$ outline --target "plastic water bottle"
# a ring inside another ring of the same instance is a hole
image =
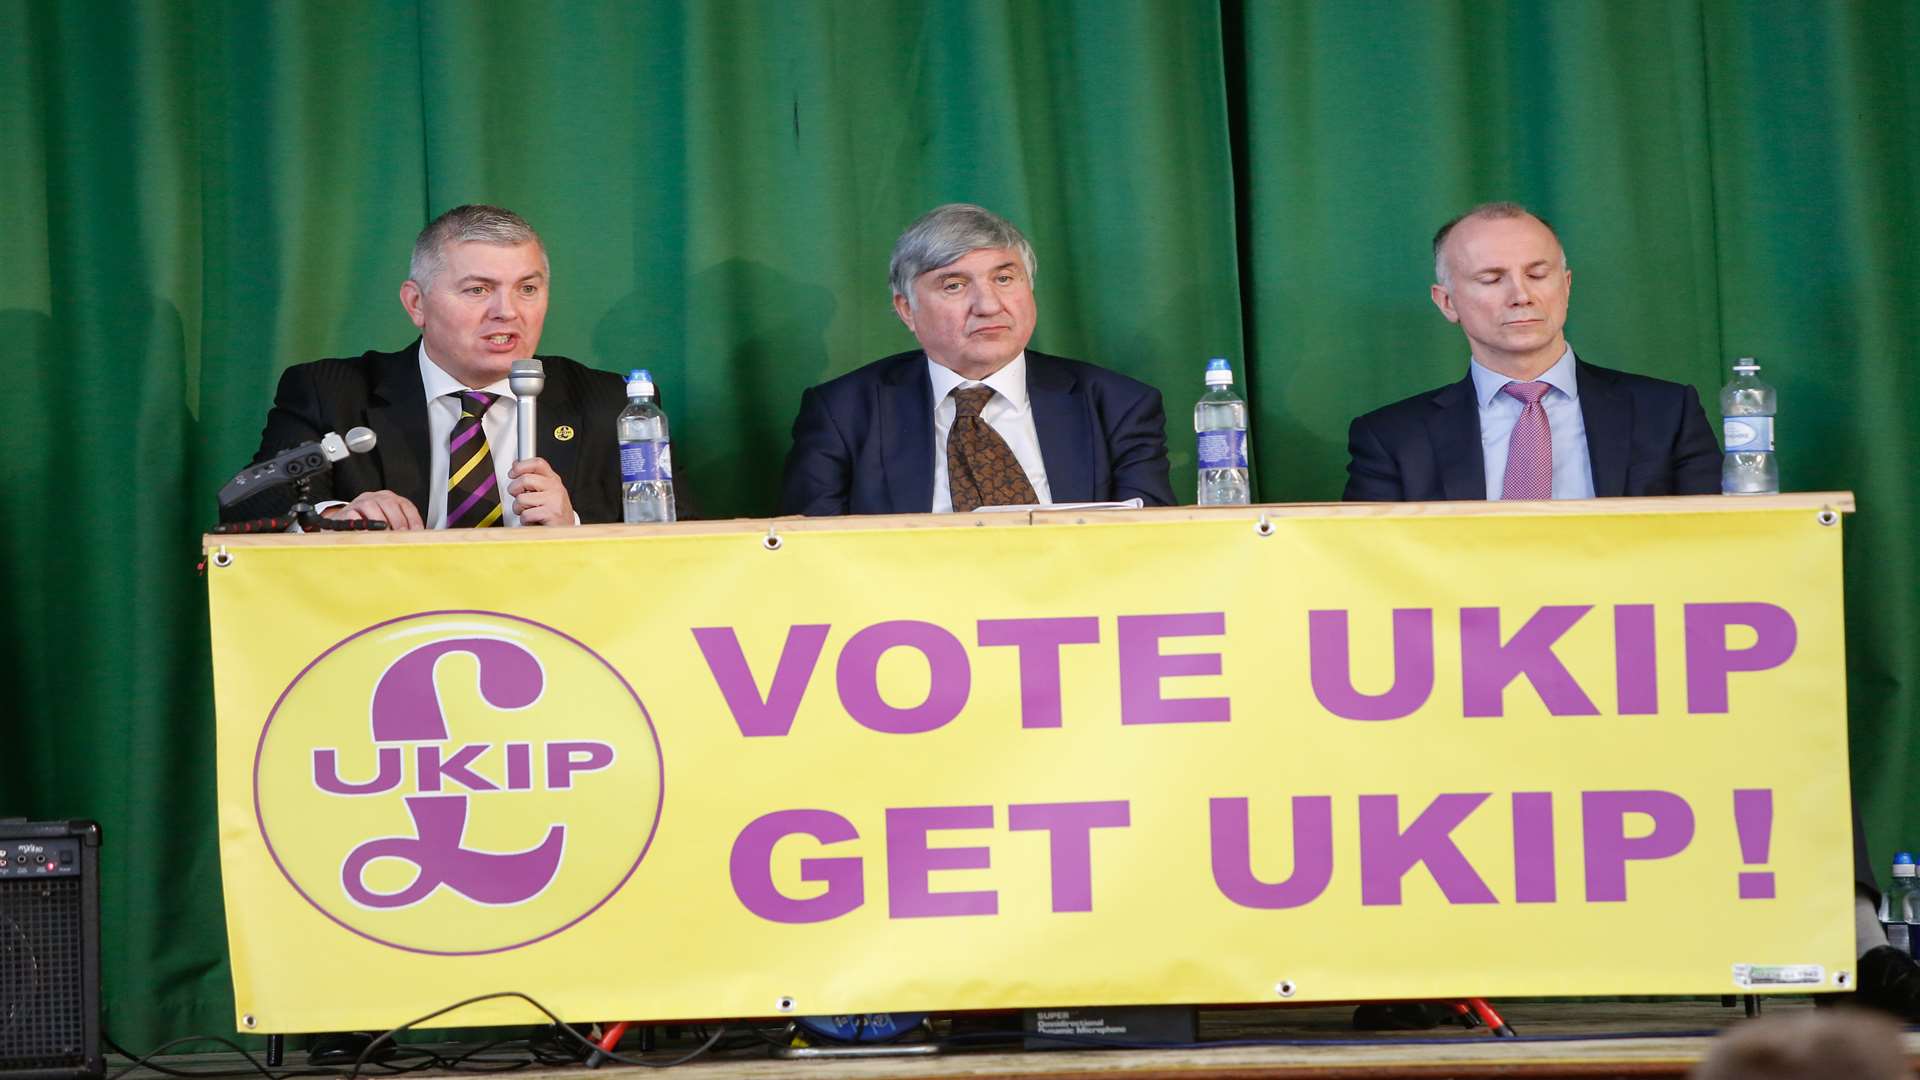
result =
[[[1776,390],[1757,376],[1760,368],[1754,358],[1742,358],[1733,365],[1734,376],[1720,393],[1724,447],[1722,489],[1724,494],[1773,494],[1779,491],[1778,465],[1774,452],[1773,422],[1777,407]]]
[[[1197,502],[1201,505],[1247,505],[1252,500],[1247,453],[1247,415],[1245,402],[1233,389],[1233,375],[1229,361],[1223,357],[1210,359],[1204,376],[1207,390],[1196,404],[1194,416],[1198,470]]]
[[[667,417],[655,402],[656,391],[650,372],[642,369],[629,372],[627,383],[628,404],[618,416],[617,429],[623,500],[623,521],[627,523],[655,523],[676,521]]]
[[[1911,880],[1913,884],[1905,896],[1907,938],[1909,955],[1913,955],[1916,948],[1920,948],[1920,874]]]
[[[1891,884],[1882,897],[1880,919],[1885,928],[1890,945],[1910,954],[1912,947],[1909,921],[1916,914],[1913,910],[1916,886],[1915,867],[1912,854],[1900,851],[1894,858]]]

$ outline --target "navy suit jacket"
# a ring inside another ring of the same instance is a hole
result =
[[[1586,364],[1576,358],[1576,378],[1595,492],[1599,497],[1713,494],[1720,493],[1721,452],[1695,390],[1690,386]],[[1343,497],[1348,501],[1408,501],[1485,500],[1487,496],[1478,407],[1471,375],[1460,381],[1389,405],[1353,420],[1349,434],[1349,477]]]
[[[932,389],[925,354],[917,350],[888,357],[805,391],[793,428],[793,445],[786,463],[781,512],[814,516],[930,512],[933,498],[934,454]],[[1116,501],[1139,497],[1148,505],[1172,505],[1162,399],[1154,387],[1093,365],[1028,350],[1026,354],[1028,395],[1052,499],[1056,502]]]
[[[283,372],[255,459],[256,463],[330,432],[365,425],[379,440],[371,453],[350,455],[312,485],[313,501],[350,500],[363,492],[386,489],[409,499],[426,514],[431,457],[426,398],[420,374],[417,342],[397,352],[368,352],[358,357],[326,359],[291,366]],[[563,481],[582,523],[619,522],[622,518],[615,434],[615,420],[625,403],[624,382],[618,377],[563,357],[542,357],[547,379],[538,400],[539,452]],[[222,513],[223,520],[234,521],[284,513],[293,500],[290,488],[260,494]],[[560,426],[572,427],[575,437],[564,442],[552,434]]]
[[[1693,387],[1590,365],[1576,360],[1576,376],[1596,497],[1720,494],[1721,453]],[[1353,420],[1349,436],[1350,462],[1346,501],[1412,501],[1483,500],[1487,498],[1476,394],[1470,374],[1459,382],[1400,401]],[[1877,885],[1855,803],[1852,811],[1856,882],[1877,900]]]

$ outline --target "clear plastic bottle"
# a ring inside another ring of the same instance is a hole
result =
[[[1890,944],[1904,952],[1911,952],[1912,945],[1909,921],[1914,915],[1916,879],[1913,857],[1909,852],[1899,852],[1894,859],[1890,886],[1882,896],[1880,917]]]
[[[617,435],[622,482],[623,520],[627,523],[650,523],[673,522],[676,518],[667,417],[655,402],[656,390],[649,371],[642,369],[629,372],[626,390],[629,401],[617,419]]]
[[[1753,358],[1742,358],[1733,365],[1734,375],[1720,393],[1724,448],[1722,488],[1724,494],[1771,494],[1779,492],[1779,472],[1774,450],[1773,423],[1777,407],[1775,388],[1758,378],[1760,367]]]
[[[1920,949],[1920,875],[1910,881],[1914,883],[1906,894],[1905,903],[1906,913],[1905,917],[1907,932],[1909,955],[1914,955],[1916,949]]]
[[[1247,451],[1247,414],[1245,401],[1233,390],[1233,375],[1229,361],[1223,357],[1209,360],[1205,375],[1206,391],[1195,405],[1196,454],[1198,469],[1197,500],[1200,505],[1247,505],[1252,500]]]

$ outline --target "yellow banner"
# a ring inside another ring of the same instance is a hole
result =
[[[1100,1004],[1312,1001],[1439,996],[1803,992],[1844,988],[1853,965],[1840,532],[1807,509],[1733,509],[1702,499],[1700,511],[1357,517],[1135,515],[1084,524],[958,519],[932,527],[749,532],[327,540],[241,546],[209,571],[218,717],[222,864],[238,1014],[244,1031],[380,1028],[484,991],[522,990],[569,1019],[659,1019]],[[501,1002],[462,1009],[445,1023],[521,1023],[536,1013]]]

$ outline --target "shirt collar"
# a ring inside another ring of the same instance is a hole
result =
[[[1548,369],[1534,380],[1547,383],[1574,401],[1578,401],[1578,394],[1574,352],[1569,343],[1560,358]],[[1506,384],[1519,381],[1493,371],[1470,357],[1470,371],[1479,405],[1483,408],[1489,407]]]
[[[969,385],[985,385],[1009,401],[1017,412],[1024,412],[1029,407],[1025,372],[1025,357],[1023,351],[1010,362],[984,380],[968,380],[950,369],[927,358],[935,408],[957,387]]]
[[[418,361],[426,400],[430,402],[451,394],[463,392],[469,389],[431,360],[422,339],[418,351]],[[481,390],[508,398],[515,398],[507,379],[503,378]]]

